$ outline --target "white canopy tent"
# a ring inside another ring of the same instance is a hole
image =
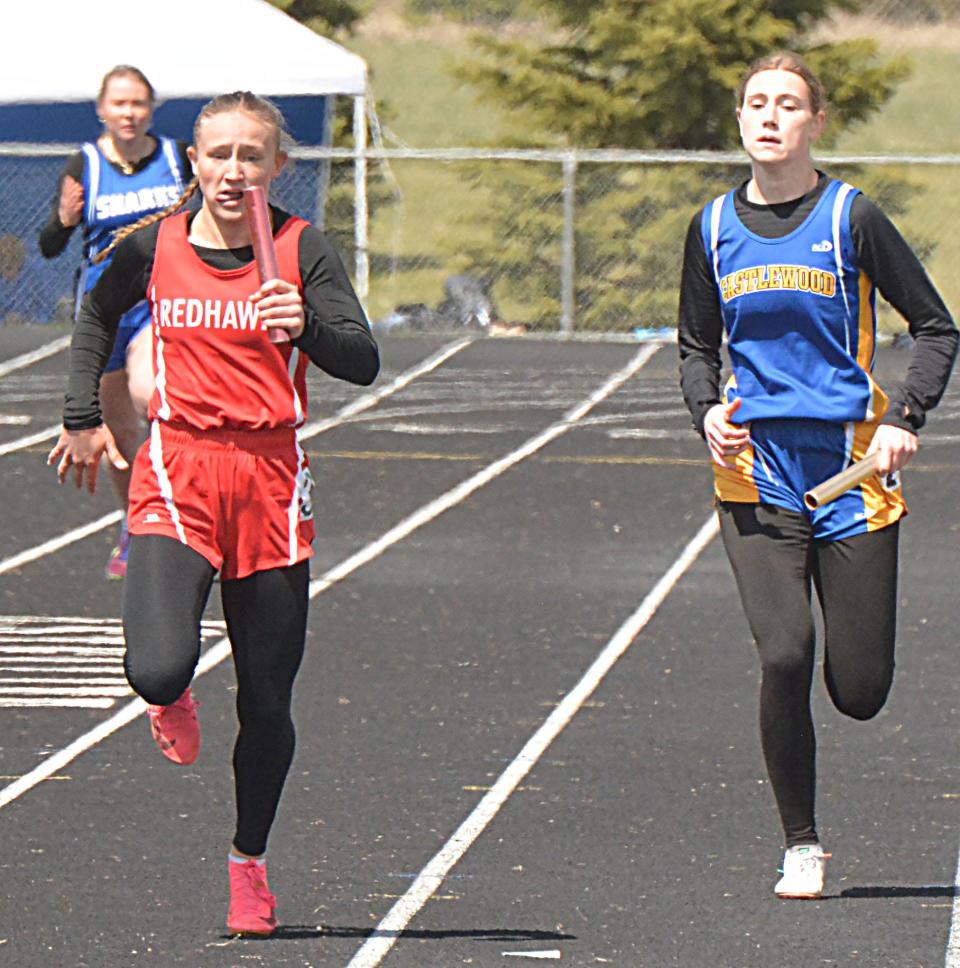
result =
[[[139,4],[125,0],[37,0],[17,5],[4,16],[4,56],[0,60],[0,103],[24,103],[89,101],[105,71],[117,63],[133,63],[155,82],[160,98],[207,96],[242,88],[266,95],[308,95],[341,94],[360,96],[366,93],[366,65],[362,59],[307,28],[263,0],[165,0],[161,5]]]
[[[89,124],[91,106],[103,75],[116,64],[131,63],[141,69],[156,87],[158,99],[169,107],[241,88],[274,98],[317,99],[316,116],[326,119],[328,98],[340,94],[354,99],[357,271],[357,289],[365,297],[367,284],[365,121],[367,86],[366,64],[360,57],[307,28],[263,0],[166,0],[157,6],[121,0],[31,0],[4,15],[4,54],[0,61],[0,141],[70,140],[74,133],[52,138],[39,134],[45,107],[55,107],[53,132],[70,130],[55,119],[68,117],[71,105],[84,112]]]

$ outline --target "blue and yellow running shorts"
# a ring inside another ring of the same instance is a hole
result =
[[[772,504],[803,513],[811,522],[815,539],[837,540],[886,527],[900,519],[907,511],[898,474],[889,475],[883,481],[877,474],[827,504],[811,511],[804,506],[803,494],[864,456],[878,424],[874,422],[838,423],[807,419],[772,419],[751,422],[750,429],[751,444],[733,460],[734,468],[729,470],[713,464],[715,491],[718,501]]]

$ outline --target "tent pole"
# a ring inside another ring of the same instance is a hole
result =
[[[354,224],[356,287],[358,296],[363,301],[369,294],[368,229],[366,135],[366,95],[354,96],[353,132],[354,154],[355,226]]]

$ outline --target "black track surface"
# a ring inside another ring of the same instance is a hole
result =
[[[346,966],[418,875],[710,516],[710,467],[678,397],[675,349],[667,344],[625,385],[562,436],[314,598],[306,658],[296,691],[297,753],[270,845],[270,874],[282,927],[269,941],[230,939],[225,932],[227,846],[232,829],[233,670],[228,660],[197,680],[205,747],[196,765],[178,770],[152,746],[143,716],[96,744],[59,772],[0,809],[0,963],[26,968]],[[960,792],[955,723],[960,699],[956,660],[960,398],[953,389],[932,419],[906,485],[912,513],[904,528],[898,673],[889,705],[873,723],[848,722],[832,709],[819,679],[814,689],[820,760],[819,827],[831,851],[827,897],[816,903],[778,902],[771,892],[783,848],[756,731],[757,664],[722,548],[712,541],[597,689],[416,916],[381,963],[399,968],[541,964],[506,954],[560,952],[563,964],[694,968],[929,967],[954,965],[946,951],[954,901]],[[639,351],[637,344],[481,339],[355,419],[306,441],[318,485],[315,578],[374,540],[408,515],[536,435],[586,398]],[[101,578],[113,527],[0,575],[0,616],[118,618],[120,587]],[[58,484],[43,462],[49,441],[2,456],[2,561],[114,510],[106,480],[93,498]],[[0,771],[4,787],[127,705],[122,696],[110,709],[0,707]],[[0,417],[29,416],[29,423],[0,422],[0,445],[57,422],[66,362],[64,352],[0,377]],[[453,339],[437,337],[385,341],[382,386]],[[311,379],[311,419],[329,415],[366,392],[318,376]],[[63,333],[63,329],[0,328],[0,364]],[[878,362],[881,383],[904,367],[905,353],[886,349]]]

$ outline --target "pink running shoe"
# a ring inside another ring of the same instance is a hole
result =
[[[179,765],[190,765],[197,759],[200,747],[200,729],[196,709],[201,705],[193,700],[189,686],[178,700],[168,706],[148,705],[147,710],[153,737],[165,757]]]
[[[130,536],[127,527],[125,515],[121,523],[121,530],[118,545],[112,551],[105,568],[105,577],[110,580],[122,580],[126,574]]]
[[[270,936],[278,926],[275,915],[276,899],[268,889],[266,864],[251,859],[243,863],[228,860],[230,891],[230,903],[227,918],[227,929],[233,934],[263,936]]]

